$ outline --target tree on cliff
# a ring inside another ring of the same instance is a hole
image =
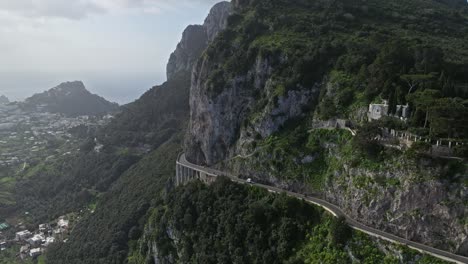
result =
[[[439,90],[427,89],[425,90],[416,92],[416,93],[408,95],[407,100],[408,98],[408,101],[412,102],[416,108],[416,111],[421,111],[425,113],[424,124],[423,128],[426,128],[428,123],[429,117],[429,112],[431,107],[434,103],[436,99],[440,98],[442,96]]]
[[[345,217],[342,216],[338,218],[333,218],[330,227],[330,231],[331,239],[335,245],[339,245],[342,246],[346,244],[348,240],[352,237],[352,230],[348,224],[347,225]]]

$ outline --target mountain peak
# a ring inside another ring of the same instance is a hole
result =
[[[53,90],[85,90],[87,91],[85,86],[83,82],[81,81],[72,81],[70,82],[64,82],[60,84],[54,88],[51,89]]]
[[[59,96],[67,96],[71,94],[91,94],[86,88],[83,82],[81,81],[73,81],[71,82],[64,82],[53,88],[52,88],[46,92],[50,94],[50,95]]]
[[[193,66],[210,42],[212,42],[219,32],[226,28],[227,24],[227,19],[231,12],[231,3],[224,1],[213,6],[203,25],[191,25],[186,28],[183,33],[182,38],[175,51],[171,55],[167,67],[167,79],[169,80],[179,72],[184,71],[191,71]]]
[[[204,26],[207,34],[208,41],[210,42],[214,40],[218,33],[227,27],[227,18],[231,13],[231,3],[226,1],[218,3],[212,7],[207,17],[204,22]]]
[[[117,109],[118,105],[110,102],[103,98],[88,91],[82,81],[74,81],[72,82],[65,82],[49,90],[42,93],[36,94],[25,100],[25,105],[29,107],[38,107],[48,112],[59,113],[72,116],[81,115],[94,115],[101,114],[113,111]]]

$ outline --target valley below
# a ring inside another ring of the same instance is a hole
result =
[[[112,111],[105,113],[72,116],[60,111],[52,113],[47,110],[47,104],[27,104],[23,102],[9,102],[7,98],[3,96],[4,100],[0,102],[0,242],[1,254],[10,256],[0,263],[10,263],[22,260],[28,262],[41,255],[44,250],[53,243],[66,240],[69,231],[82,216],[92,212],[93,205],[76,210],[65,211],[61,217],[39,214],[41,208],[35,208],[34,202],[26,200],[28,189],[33,191],[37,190],[34,186],[52,186],[47,181],[34,177],[40,174],[46,174],[54,165],[78,155],[83,148],[90,147],[97,153],[101,151],[103,146],[94,140],[88,145],[86,140],[95,131],[109,123],[113,117]],[[45,201],[35,201],[41,203]]]

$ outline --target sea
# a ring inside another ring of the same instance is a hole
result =
[[[166,80],[165,73],[81,73],[77,74],[69,73],[65,74],[41,73],[0,73],[0,95],[5,95],[12,101],[21,101],[31,96],[36,93],[40,93],[56,86],[63,82],[72,81],[83,81],[87,89],[91,92],[99,95],[110,101],[122,104],[129,103],[139,98],[141,95],[152,87],[160,84]]]

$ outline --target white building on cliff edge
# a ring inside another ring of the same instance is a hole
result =
[[[388,101],[386,100],[382,100],[384,101],[380,104],[371,104],[369,105],[368,116],[368,120],[370,121],[374,120],[378,120],[386,116],[391,116],[405,120],[410,116],[410,110],[408,105],[397,105],[396,107],[396,111],[395,115],[390,115],[388,114],[389,108]]]

